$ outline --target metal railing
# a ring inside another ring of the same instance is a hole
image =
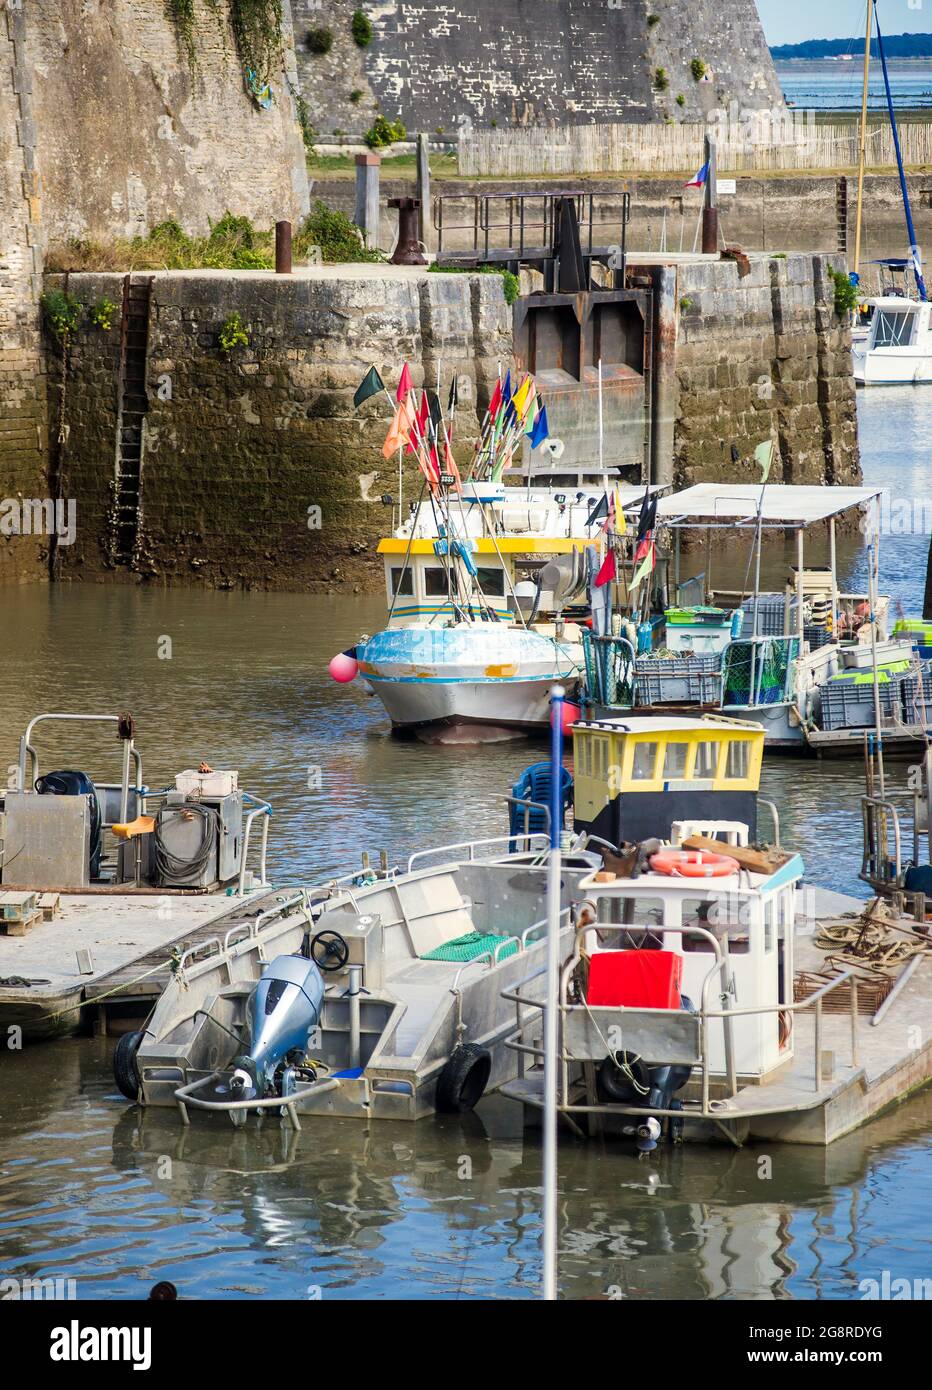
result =
[[[708,992],[717,973],[722,977],[723,998],[727,991],[724,978],[730,961],[727,952],[722,953],[718,940],[702,929],[663,927],[663,931],[697,933],[708,937],[716,948],[716,961],[704,979],[698,1016],[700,1023],[700,1102],[686,1102],[687,1108],[680,1110],[650,1108],[651,1115],[676,1118],[691,1117],[721,1122],[730,1118],[741,1119],[773,1113],[773,1107],[730,1109],[727,1100],[711,1100],[712,1071],[709,1064],[708,1025],[713,1020],[722,1019],[725,1032],[726,1083],[733,1099],[737,1092],[733,1047],[728,1038],[733,1020],[749,1016],[814,1013],[814,1094],[822,1091],[823,1000],[833,991],[850,982],[851,1068],[860,1066],[857,974],[853,968],[845,971],[803,1000],[764,1005],[715,1009],[708,1007]],[[548,1003],[530,998],[521,992],[546,973],[542,967],[502,991],[502,997],[516,1005],[516,1028],[505,1040],[505,1046],[542,1064],[544,1057],[542,1045],[524,1041],[525,1030],[545,1013]],[[582,1059],[570,1056],[562,1045],[560,1050],[561,1082],[558,1102],[561,1113],[601,1113],[646,1114],[644,1106],[609,1103],[595,1105],[570,1103],[569,1067]],[[641,927],[594,922],[577,928],[574,950],[561,975],[559,1005],[561,1019],[560,1038],[566,1036],[566,1016],[570,1011],[587,1007],[566,1002],[568,982],[580,960],[579,950],[582,938],[589,930],[656,931],[656,925]],[[618,1008],[620,1014],[637,1011]],[[522,1009],[532,1011],[522,1018]]]
[[[468,862],[473,862],[476,857],[475,851],[481,847],[504,844],[506,848],[514,837],[507,835],[483,839],[455,843],[439,846],[433,849],[416,852],[409,857],[406,871],[410,873],[416,862],[430,856],[441,855],[448,855],[452,852],[465,849],[469,851]],[[529,840],[540,842],[535,846],[529,846],[529,852],[535,849],[544,850],[549,847],[549,836],[541,833],[530,835]]]

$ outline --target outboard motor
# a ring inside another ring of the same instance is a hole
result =
[[[675,1101],[675,1094],[689,1082],[692,1070],[689,1065],[662,1065],[649,1067],[635,1054],[621,1052],[605,1058],[597,1074],[597,1092],[604,1102],[636,1106],[647,1111],[642,1122],[624,1130],[636,1136],[638,1155],[655,1150],[662,1132],[662,1124],[649,1112],[654,1109],[663,1111],[682,1109],[681,1102]],[[682,1121],[677,1119],[671,1122],[671,1136],[676,1142],[682,1135]],[[680,1007],[693,1014],[697,1012],[691,1000],[683,994]]]
[[[235,1058],[230,1088],[234,1098],[241,1100],[291,1094],[295,1079],[305,1077],[307,1069],[302,1067],[310,1039],[320,1020],[325,987],[320,970],[313,960],[284,954],[276,958],[265,970],[248,1002],[247,1015],[251,1042],[248,1053]]]

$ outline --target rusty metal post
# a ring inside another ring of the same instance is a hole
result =
[[[396,246],[389,263],[396,265],[423,266],[428,262],[421,249],[418,232],[419,200],[412,196],[389,199],[389,207],[396,208],[399,214],[399,228]]]
[[[292,223],[286,219],[275,223],[275,269],[277,274],[291,274],[293,266],[292,255]]]

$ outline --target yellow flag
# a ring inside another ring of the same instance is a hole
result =
[[[522,420],[524,416],[529,392],[533,386],[532,379],[529,374],[525,378],[512,398],[512,404],[519,419]]]
[[[625,535],[627,531],[627,523],[621,500],[620,493],[615,489],[615,532],[619,535]]]

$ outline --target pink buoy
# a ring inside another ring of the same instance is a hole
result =
[[[341,652],[332,658],[329,664],[329,673],[332,679],[340,683],[347,683],[352,681],[358,673],[358,663],[355,657],[346,652]]]
[[[571,730],[573,725],[581,720],[582,714],[581,707],[565,699],[562,706],[562,729],[564,734],[568,734]]]

